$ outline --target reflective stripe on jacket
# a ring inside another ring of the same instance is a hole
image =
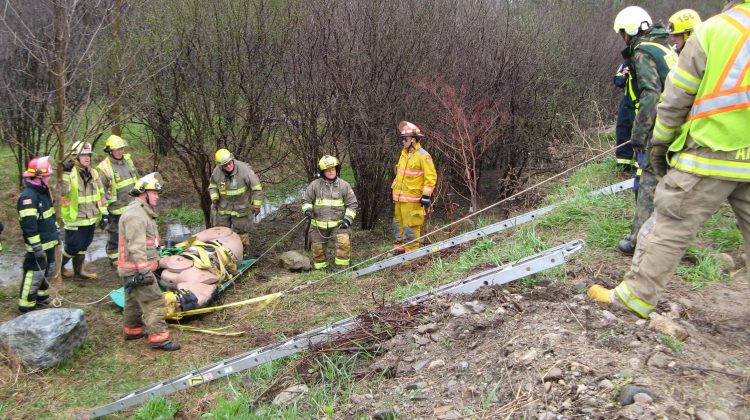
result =
[[[94,170],[89,171],[90,177],[88,181],[84,181],[79,171],[83,170],[76,167],[69,172],[63,173],[62,177],[63,181],[63,186],[61,200],[61,209],[62,217],[65,227],[89,226],[98,222],[101,218],[101,214],[108,214],[104,193],[98,171]]]
[[[407,149],[402,149],[400,157],[396,167],[396,175],[392,185],[392,197],[394,201],[403,202],[418,202],[423,195],[431,196],[437,181],[437,174],[430,154],[418,143],[412,148]]]
[[[309,209],[313,209],[313,218],[310,225],[322,228],[333,228],[338,226],[343,219],[347,219],[351,223],[355,220],[358,203],[355,195],[349,183],[338,176],[334,181],[330,181],[324,178],[319,178],[311,182],[306,188],[303,199],[302,211]]]
[[[750,4],[745,3],[712,18],[697,27],[682,52],[677,66],[669,76],[653,133],[653,143],[658,144],[670,144],[670,164],[677,169],[699,175],[739,181],[750,181],[750,139],[746,128],[750,119],[750,18]]]
[[[22,191],[17,201],[17,209],[19,217],[19,221],[27,252],[31,252],[33,245],[41,244],[43,251],[52,248],[58,244],[58,232],[54,209],[48,188],[27,183]]]
[[[158,267],[159,253],[158,249],[160,238],[156,221],[156,214],[150,205],[139,199],[134,199],[125,209],[119,220],[119,236],[117,268],[119,277],[127,277],[132,276],[139,272],[143,274],[149,271],[155,271]]]
[[[235,167],[231,174],[227,174],[220,166],[216,166],[212,173],[208,189],[212,201],[218,200],[218,214],[236,217],[241,217],[248,216],[251,212],[251,206],[259,208],[263,205],[262,186],[258,177],[254,172],[249,164],[236,160],[234,161]]]
[[[138,173],[129,154],[125,154],[123,158],[119,160],[107,157],[98,164],[96,168],[100,173],[100,177],[106,196],[109,213],[115,215],[120,215],[132,199],[130,192],[138,177]]]

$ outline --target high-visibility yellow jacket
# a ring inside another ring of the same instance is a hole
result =
[[[393,200],[397,202],[419,202],[422,195],[430,196],[434,190],[437,180],[437,175],[435,167],[430,154],[417,143],[414,147],[407,149],[402,149],[400,157],[396,167],[396,176],[391,186]]]
[[[671,153],[670,164],[676,169],[702,176],[707,176],[730,180],[750,182],[750,137],[747,132],[750,119],[750,46],[747,40],[750,29],[750,3],[744,3],[710,19],[695,28],[680,56],[678,64],[668,77],[662,103],[658,107],[658,113],[653,135],[653,144],[668,144]]]
[[[113,215],[121,215],[126,207],[133,198],[130,194],[132,187],[139,177],[138,173],[132,160],[130,154],[125,154],[121,160],[114,159],[109,156],[100,162],[97,166],[105,193],[108,206],[109,213]]]
[[[160,238],[156,221],[156,214],[150,205],[139,199],[134,199],[125,209],[120,218],[118,227],[119,231],[118,258],[117,266],[119,277],[128,277],[139,273],[143,274],[158,269],[159,253],[158,249]]]
[[[97,170],[91,170],[87,171],[77,166],[70,171],[62,174],[63,184],[61,195],[61,215],[66,229],[92,225],[98,222],[103,214],[108,214],[103,188]]]
[[[219,166],[215,167],[212,173],[208,189],[212,201],[218,201],[218,214],[223,215],[228,215],[234,217],[244,217],[249,215],[251,211],[250,205],[260,208],[263,202],[262,191],[262,186],[258,177],[254,172],[249,164],[236,160],[233,171],[228,174]]]

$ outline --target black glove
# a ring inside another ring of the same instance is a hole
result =
[[[107,214],[103,215],[102,214],[101,220],[100,220],[98,225],[100,229],[101,230],[105,230],[107,226],[110,222],[110,218],[109,215],[105,215]]]
[[[630,141],[631,147],[633,150],[635,155],[636,154],[642,152],[645,150],[645,144],[643,144],[639,141],[636,141],[631,138]]]
[[[667,172],[669,168],[669,165],[667,161],[668,145],[652,145],[652,147],[649,155],[650,165],[654,173],[658,177],[663,177]]]
[[[428,195],[422,195],[422,196],[419,201],[421,205],[425,207],[429,207],[431,203],[431,197]]]
[[[75,164],[74,160],[70,159],[66,160],[68,161],[63,162],[62,166],[64,172],[70,172],[73,168],[75,165]]]
[[[138,287],[143,286],[147,286],[152,284],[156,281],[154,273],[150,271],[144,274],[138,273],[126,282],[124,286],[125,291],[129,292]]]
[[[313,213],[312,209],[308,209],[304,211],[304,216],[309,219],[312,219],[313,217]]]
[[[47,264],[47,258],[46,253],[42,248],[41,244],[37,244],[32,246],[33,251],[36,265],[42,272],[46,268]]]
[[[338,228],[341,229],[347,229],[351,226],[351,222],[347,219],[343,219],[341,223],[339,224]]]

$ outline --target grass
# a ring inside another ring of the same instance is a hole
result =
[[[728,250],[739,249],[742,245],[742,233],[736,225],[733,215],[729,217],[719,213],[711,217],[704,225],[704,230],[700,232],[699,237],[710,240],[721,253]]]
[[[692,264],[682,264],[677,267],[677,273],[680,277],[694,288],[699,288],[704,287],[712,281],[721,280],[728,280],[728,275],[722,271],[722,262],[718,258],[713,250],[709,248],[698,248],[690,246],[687,250],[686,255],[695,262]]]
[[[134,416],[136,420],[164,420],[173,419],[175,414],[179,409],[179,405],[166,398],[156,398],[150,400],[143,406],[139,408]]]
[[[666,346],[673,351],[677,353],[682,352],[683,348],[683,344],[680,340],[673,336],[668,334],[662,333],[658,333],[658,337],[662,342]]]
[[[204,225],[204,217],[202,209],[183,205],[182,206],[169,209],[165,215],[165,219],[170,222],[175,222],[190,227]]]

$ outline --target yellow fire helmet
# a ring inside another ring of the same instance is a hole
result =
[[[692,32],[695,26],[701,23],[702,21],[698,13],[691,9],[684,9],[677,12],[670,17],[668,23],[668,28],[670,35],[675,35]]]
[[[113,134],[106,139],[104,150],[105,152],[109,152],[113,150],[120,149],[128,146],[127,142],[119,136]]]
[[[614,31],[619,34],[622,31],[628,35],[633,36],[637,35],[642,30],[646,30],[652,26],[653,22],[650,16],[643,8],[636,6],[628,6],[618,13],[614,21]]]
[[[339,161],[336,157],[328,155],[324,155],[319,161],[318,164],[318,168],[322,171],[324,171],[331,168],[339,166],[340,162]]]
[[[142,177],[136,181],[131,192],[131,195],[138,196],[143,193],[150,190],[160,192],[162,191],[161,175],[157,172],[153,172]]]
[[[216,151],[215,156],[215,163],[220,166],[223,166],[234,160],[233,154],[228,150],[223,148]]]

